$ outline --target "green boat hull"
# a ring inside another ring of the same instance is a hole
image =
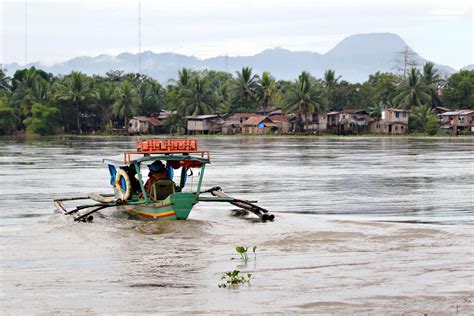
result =
[[[119,209],[132,214],[141,216],[149,219],[164,220],[186,220],[195,204],[197,204],[198,200],[194,194],[190,193],[179,192],[170,195],[164,200],[151,202],[140,204],[129,204],[120,206]]]

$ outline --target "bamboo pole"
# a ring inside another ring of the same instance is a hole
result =
[[[213,188],[214,190],[211,189],[210,193],[214,196],[215,196],[223,198],[229,198],[233,200],[234,201],[229,201],[229,203],[236,206],[253,213],[259,217],[264,221],[268,220],[272,220],[274,219],[274,215],[269,213],[268,210],[265,209],[247,201],[242,200],[233,198],[228,195],[225,193],[219,188]]]

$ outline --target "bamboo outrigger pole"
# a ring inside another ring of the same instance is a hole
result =
[[[100,203],[81,205],[71,210],[67,210],[63,203],[65,201],[81,200],[85,199],[89,199],[92,197],[89,196],[85,197],[77,197],[69,198],[55,199],[54,202],[56,208],[62,211],[64,215],[72,215],[75,221],[91,222],[93,219],[92,214],[106,208],[111,207],[115,207],[121,204],[116,201],[112,201],[108,203]],[[83,214],[73,215],[77,213],[81,210],[87,209],[90,208],[94,208],[94,209]]]
[[[261,207],[249,201],[234,198],[224,193],[220,187],[214,187],[201,193],[208,192],[218,198],[213,198],[199,197],[199,201],[210,202],[227,202],[231,204],[253,213],[264,221],[268,220],[273,221],[275,217],[272,213],[271,215],[268,210]]]

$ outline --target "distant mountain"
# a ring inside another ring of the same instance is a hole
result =
[[[253,56],[221,56],[204,59],[172,53],[155,53],[148,51],[141,53],[142,73],[152,77],[163,83],[176,77],[178,69],[185,67],[197,70],[209,69],[233,72],[240,70],[244,66],[251,66],[256,73],[261,73],[266,70],[270,71],[277,79],[293,80],[305,69],[317,77],[322,77],[326,69],[333,69],[346,80],[352,82],[361,82],[367,80],[369,75],[378,71],[387,72],[395,71],[396,60],[401,58],[400,52],[409,47],[402,38],[395,34],[389,33],[375,33],[373,34],[361,34],[348,36],[325,54],[321,54],[313,52],[296,52],[281,48],[268,49]],[[26,65],[27,67],[34,66],[55,74],[66,74],[74,70],[84,72],[90,75],[95,74],[103,74],[110,70],[123,70],[127,72],[138,72],[138,54],[124,53],[116,56],[104,55],[93,57],[79,57],[50,66],[45,66],[38,62]],[[449,66],[436,65],[439,71],[447,76],[457,71]],[[3,66],[11,73],[25,67],[17,64],[8,64]],[[413,51],[412,59],[420,65],[428,61]]]
[[[474,64],[471,64],[466,66],[462,68],[460,69],[462,70],[474,70]]]

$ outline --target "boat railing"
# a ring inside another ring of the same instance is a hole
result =
[[[211,157],[210,155],[210,151],[185,151],[187,152],[181,151],[149,151],[145,152],[141,151],[134,151],[130,152],[125,152],[124,155],[124,163],[126,164],[130,164],[132,160],[132,156],[135,155],[146,155],[163,154],[167,155],[180,154],[184,155],[195,154],[199,154],[201,159],[207,159],[209,162]]]

